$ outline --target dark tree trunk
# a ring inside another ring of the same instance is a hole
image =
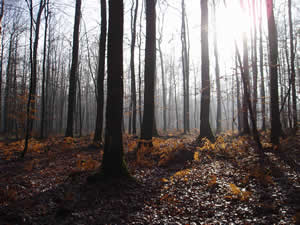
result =
[[[265,97],[265,93],[264,74],[264,70],[263,65],[264,67],[263,52],[263,42],[262,23],[262,1],[264,0],[261,0],[260,5],[259,25],[259,34],[260,32],[259,39],[259,48],[260,66],[261,84],[260,91],[261,89],[261,102],[262,120],[262,130],[265,130],[266,128],[266,108]]]
[[[108,67],[107,90],[106,119],[105,139],[104,152],[102,167],[102,172],[105,177],[116,177],[127,176],[128,174],[127,168],[124,159],[122,133],[123,102],[123,25],[124,21],[123,0],[109,0],[109,15],[108,38]]]
[[[255,0],[252,0],[253,22],[253,48],[252,46],[253,52],[252,62],[253,80],[253,98],[252,103],[253,107],[253,111],[255,122],[256,124],[257,118],[257,78],[258,74],[257,57],[257,36],[256,13],[256,9]]]
[[[291,65],[290,63],[291,69],[291,79],[292,95],[292,99],[293,117],[293,126],[295,134],[297,130],[297,107],[296,88],[296,84],[295,79],[296,75],[295,68],[295,57],[294,44],[293,39],[294,41],[293,32],[292,14],[291,5],[291,0],[288,0],[288,9],[289,21],[290,47],[290,57]]]
[[[215,139],[211,129],[209,120],[210,108],[210,87],[209,64],[209,56],[208,33],[208,0],[201,0],[201,64],[202,86],[201,104],[200,125],[200,134],[198,137],[199,142],[203,138],[207,138],[211,141],[214,141]]]
[[[243,37],[243,68],[244,74],[246,80],[246,84],[249,88],[249,70],[248,51],[248,44],[246,35],[244,32]],[[248,121],[248,112],[249,108],[247,102],[247,95],[244,90],[243,97],[243,129],[242,133],[245,134],[250,134],[250,129]],[[243,81],[243,85],[245,86],[245,84]],[[245,91],[245,88],[244,89]]]
[[[33,119],[35,115],[35,102],[36,96],[37,74],[37,60],[38,50],[39,34],[41,18],[43,10],[45,6],[45,2],[42,0],[40,2],[37,18],[35,21],[35,39],[33,45],[33,50],[32,47],[32,32],[34,19],[33,16],[33,8],[32,1],[30,1],[30,16],[31,20],[30,37],[30,57],[31,71],[31,75],[29,93],[28,101],[27,106],[27,116],[26,114],[27,120],[25,142],[25,144],[24,149],[21,156],[23,158],[25,155],[28,149],[28,140],[31,135],[31,134],[33,127]]]
[[[162,50],[161,47],[161,37],[160,40],[157,42],[159,43],[158,48],[160,57],[161,65],[162,81],[162,85],[163,109],[163,129],[166,133],[167,127],[167,119],[166,112],[167,108],[166,104],[166,93],[165,76],[164,63]]]
[[[237,55],[236,58],[236,78],[237,94],[237,112],[238,126],[238,130],[240,134],[242,131],[242,118],[241,120],[242,114],[241,116],[242,112],[242,109],[240,99],[240,83],[238,75],[238,68]]]
[[[278,95],[278,76],[277,71],[278,67],[277,63],[278,57],[278,51],[277,32],[274,15],[273,10],[273,0],[266,0],[267,9],[268,27],[269,49],[269,57],[270,57],[269,61],[270,65],[269,64],[270,76],[270,84],[271,106],[271,141],[273,145],[279,145],[279,138],[282,132],[281,128],[279,108]]]
[[[175,67],[174,62],[173,60],[172,71],[172,77],[174,85],[174,93],[175,107],[176,123],[176,130],[179,130],[179,121],[178,108],[177,93],[177,87],[175,77]]]
[[[6,83],[4,93],[4,107],[3,114],[4,118],[3,123],[3,127],[4,133],[8,134],[10,130],[9,128],[10,120],[9,116],[10,110],[10,100],[9,102],[11,95],[11,80],[12,74],[11,67],[13,58],[12,57],[13,49],[14,37],[14,33],[12,33],[10,37],[8,53],[8,57],[6,71]]]
[[[148,141],[151,146],[152,144],[153,131],[154,115],[154,98],[155,86],[154,88],[155,80],[156,54],[156,22],[155,1],[151,0],[146,0],[146,38],[145,61],[145,71],[144,75],[145,79],[144,104],[144,111],[142,127],[141,132],[141,139]]]
[[[138,45],[139,53],[138,58],[139,62],[138,67],[138,93],[139,97],[138,106],[139,114],[140,130],[141,132],[142,122],[142,96],[141,89],[142,83],[141,64],[142,64],[141,59],[142,41],[142,23],[143,7],[144,0],[142,0],[142,4],[140,12],[140,17],[139,34]]]
[[[217,39],[216,20],[216,10],[215,1],[213,1],[214,13],[213,17],[214,21],[214,40],[213,38],[214,43],[214,47],[215,65],[216,81],[217,99],[217,109],[216,128],[216,132],[217,134],[221,132],[221,123],[222,119],[221,110],[221,96],[220,77],[219,59],[218,48]]]
[[[131,32],[132,30],[131,37],[131,56],[130,61],[131,81],[131,106],[130,110],[132,113],[131,117],[132,129],[132,133],[135,134],[136,134],[136,112],[137,114],[136,105],[136,90],[135,71],[135,64],[134,60],[135,54],[136,32],[136,23],[137,19],[138,7],[139,1],[137,0],[135,2],[136,5],[135,6],[134,15],[130,18],[132,18],[131,25]],[[133,8],[131,9],[132,13],[133,13]],[[132,8],[134,5],[133,3]]]
[[[100,41],[99,48],[98,65],[97,86],[97,111],[96,122],[94,138],[94,142],[102,142],[103,118],[104,96],[104,87],[105,65],[105,53],[106,45],[107,25],[106,0],[101,0],[101,28]]]
[[[183,109],[183,121],[184,133],[186,134],[190,129],[189,124],[190,120],[189,111],[189,58],[187,38],[187,30],[186,17],[185,2],[186,1],[182,0],[182,11],[181,15],[182,19],[181,33],[182,53],[182,63],[183,83],[183,100],[184,104]]]
[[[46,74],[46,70],[47,46],[47,39],[48,25],[49,7],[49,2],[48,0],[46,4],[45,19],[44,44],[43,56],[42,75],[42,94],[41,101],[42,99],[41,108],[41,122],[40,133],[40,137],[41,139],[44,138],[45,118],[45,110],[46,106],[45,101],[46,103],[45,94],[45,86]]]
[[[2,84],[3,66],[3,61],[4,45],[2,25],[2,20],[4,13],[4,5],[5,1],[3,0],[2,0],[0,12],[0,37],[1,43],[0,50],[1,54],[0,63],[0,123],[2,120]],[[1,125],[0,128],[1,130]]]
[[[72,58],[72,62],[69,81],[69,86],[68,107],[67,126],[66,130],[65,135],[67,137],[73,137],[73,131],[74,115],[76,96],[76,79],[78,71],[78,62],[79,40],[79,32],[81,13],[81,0],[76,0],[75,13],[75,18],[73,36],[73,47]]]
[[[237,44],[235,44],[236,51],[238,59],[239,65],[240,63],[241,75],[242,79],[244,88],[244,94],[250,115],[250,117],[252,125],[253,132],[253,137],[256,142],[258,148],[258,152],[262,157],[263,155],[263,151],[262,146],[260,140],[259,134],[256,125],[256,123],[253,110],[252,108],[250,96],[249,91],[249,80],[247,76],[247,74],[245,70],[246,69],[245,65],[243,68],[242,63],[242,61],[240,55],[238,51]]]

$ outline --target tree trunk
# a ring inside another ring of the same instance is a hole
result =
[[[243,69],[242,62],[237,46],[236,42],[235,45],[235,46],[239,64],[240,64],[241,74],[242,79],[244,87],[244,95],[245,95],[251,120],[253,132],[253,137],[256,142],[258,148],[258,152],[262,157],[263,155],[263,151],[262,146],[260,140],[259,134],[256,125],[256,123],[253,110],[252,108],[250,96],[249,91],[249,79],[247,79],[248,77],[246,76],[247,74],[245,70],[246,69],[245,65]]]
[[[148,141],[150,146],[152,145],[153,130],[154,116],[154,95],[155,89],[154,91],[155,78],[156,56],[156,22],[155,1],[151,0],[146,0],[146,38],[145,61],[145,71],[144,76],[145,81],[144,88],[145,88],[144,95],[144,111],[142,127],[141,132],[141,139]]]
[[[260,2],[260,6],[259,25],[259,48],[260,66],[261,84],[260,88],[261,92],[261,102],[262,120],[262,129],[263,131],[266,130],[266,108],[265,97],[265,93],[264,74],[264,70],[263,65],[264,67],[263,52],[263,42],[262,23],[262,1],[264,0],[261,0]]]
[[[45,20],[44,41],[43,59],[42,72],[43,72],[42,77],[42,92],[41,101],[42,99],[41,108],[41,119],[40,134],[40,138],[42,139],[44,138],[45,118],[45,107],[46,109],[45,101],[46,103],[45,94],[45,86],[46,74],[46,70],[47,44],[47,37],[48,25],[49,7],[49,0],[48,0],[46,4]]]
[[[295,68],[295,57],[293,32],[292,14],[291,5],[291,0],[288,0],[288,9],[289,21],[290,47],[290,57],[291,65],[290,63],[291,69],[291,76],[292,94],[292,99],[293,117],[293,124],[294,132],[296,135],[297,127],[297,107],[296,88],[295,79],[296,75]]]
[[[143,6],[144,0],[142,0],[142,4],[141,8],[140,17],[139,36],[138,35],[139,39],[138,45],[139,51],[138,59],[139,61],[138,74],[138,93],[139,97],[138,106],[139,114],[140,130],[141,132],[142,122],[142,101],[141,103],[142,98],[141,87],[142,85],[141,70],[142,63],[141,62],[142,38],[142,24]]]
[[[252,62],[253,80],[253,100],[252,98],[253,111],[255,122],[256,124],[257,118],[257,78],[258,74],[257,57],[257,36],[256,13],[256,9],[255,0],[252,0],[253,21],[253,47],[252,45],[253,53]]]
[[[269,50],[269,54],[270,60],[269,58],[270,84],[271,106],[271,141],[273,145],[279,145],[279,138],[282,132],[281,128],[279,108],[278,95],[278,78],[277,69],[278,49],[277,36],[277,32],[274,15],[273,10],[273,0],[266,0],[267,9],[268,27]]]
[[[238,76],[238,74],[237,69],[238,71],[237,58],[236,61],[236,77],[237,93],[237,110],[238,126],[238,130],[240,134],[242,131],[242,118],[241,120],[242,114],[241,116],[242,112],[242,109],[240,99],[240,82]]]
[[[78,62],[79,40],[79,32],[81,13],[81,0],[76,0],[75,13],[75,18],[73,36],[73,47],[72,58],[72,62],[69,81],[69,90],[68,105],[68,109],[67,126],[65,134],[66,137],[73,137],[73,129],[75,104],[76,96],[76,79],[78,71]]]
[[[200,134],[198,137],[199,142],[203,138],[207,138],[211,141],[215,141],[215,138],[213,134],[211,129],[209,120],[210,108],[210,87],[209,64],[209,55],[208,32],[208,0],[201,0],[201,64],[202,86],[201,104],[200,125]]]
[[[3,130],[5,134],[8,134],[10,130],[9,128],[10,120],[9,114],[10,112],[10,107],[11,89],[11,84],[12,70],[11,72],[12,65],[11,67],[12,63],[13,43],[15,41],[14,38],[14,34],[13,32],[10,36],[9,46],[8,53],[8,58],[6,70],[6,82],[4,94],[4,108],[3,113],[4,117],[3,124]]]
[[[182,6],[181,4],[182,10],[181,16],[182,18],[181,34],[182,52],[182,63],[183,83],[183,100],[184,104],[183,109],[183,122],[184,131],[185,135],[190,130],[189,125],[190,120],[189,111],[189,58],[187,38],[186,15],[185,5],[185,1],[183,0],[182,1]]]
[[[221,110],[221,96],[220,77],[219,59],[218,48],[217,39],[216,20],[216,8],[215,1],[213,1],[213,6],[214,8],[213,12],[214,12],[213,16],[214,24],[214,35],[213,39],[214,47],[215,65],[216,81],[217,99],[217,109],[216,128],[216,132],[217,134],[221,132],[221,123],[222,119]]]
[[[93,142],[102,142],[103,118],[104,96],[104,87],[105,65],[105,56],[107,28],[107,25],[106,0],[101,0],[101,28],[100,41],[99,48],[98,65],[97,86],[97,111],[96,122],[94,138]]]
[[[160,57],[161,65],[162,80],[162,84],[163,104],[163,129],[166,133],[167,127],[167,121],[166,112],[167,108],[166,103],[166,93],[165,76],[164,65],[163,54],[161,48],[161,38],[158,43],[159,43],[158,48]]]
[[[2,20],[4,13],[4,5],[5,1],[3,0],[2,0],[0,12],[0,39],[1,43],[0,48],[1,55],[0,62],[0,123],[2,120],[2,84],[3,66],[3,62],[4,44],[3,35],[2,24]],[[0,129],[1,131],[1,127],[0,125]]]
[[[136,91],[135,72],[135,65],[134,61],[135,53],[136,33],[136,23],[137,19],[138,7],[139,1],[137,0],[135,2],[136,5],[135,6],[134,15],[130,17],[132,18],[131,25],[131,32],[132,30],[131,37],[131,54],[130,61],[131,81],[131,106],[130,110],[132,113],[131,117],[132,121],[132,133],[135,134],[136,134],[136,111]],[[134,3],[132,6],[132,12],[133,14],[133,9]]]
[[[108,56],[107,60],[108,64],[107,93],[106,116],[106,123],[105,138],[104,153],[102,167],[102,172],[105,177],[116,177],[127,176],[128,173],[124,159],[122,133],[123,102],[123,25],[124,21],[123,0],[109,0],[109,16],[108,39]]]
[[[33,16],[33,7],[32,0],[30,2],[30,16],[31,20],[30,37],[30,54],[31,74],[30,85],[28,101],[27,106],[27,116],[26,114],[27,120],[26,133],[24,150],[23,151],[21,157],[23,158],[25,155],[28,149],[28,140],[31,135],[31,134],[33,127],[33,122],[35,114],[35,102],[36,96],[37,74],[37,60],[38,50],[39,34],[42,12],[45,6],[45,2],[42,0],[40,0],[39,10],[38,11],[37,18],[35,21],[35,39],[33,45],[33,50],[32,47],[32,32],[34,19]]]

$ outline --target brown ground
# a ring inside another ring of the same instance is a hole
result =
[[[121,180],[104,181],[93,184],[87,182],[87,177],[94,173],[99,165],[102,155],[98,148],[89,146],[90,140],[89,136],[79,139],[66,139],[57,137],[43,141],[32,140],[32,151],[22,160],[17,159],[23,143],[19,142],[0,142],[0,224],[160,224],[230,224],[300,224],[300,178],[299,174],[300,160],[300,139],[299,135],[284,141],[281,150],[267,150],[263,169],[260,168],[254,146],[251,140],[245,138],[238,142],[228,137],[217,145],[202,149],[191,143],[189,136],[182,140],[177,138],[157,140],[156,153],[146,152],[137,160],[127,156],[129,170],[136,180]],[[125,151],[132,149],[135,142],[132,138],[127,138]],[[193,159],[195,150],[197,153],[196,159],[189,160],[191,151]]]

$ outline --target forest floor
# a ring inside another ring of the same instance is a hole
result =
[[[0,224],[164,224],[300,224],[300,135],[282,140],[280,148],[272,150],[266,138],[262,139],[265,150],[265,160],[261,161],[253,142],[250,137],[238,137],[228,133],[219,136],[216,143],[204,142],[201,147],[194,143],[196,135],[182,136],[174,134],[154,139],[154,147],[150,149],[142,148],[136,158],[134,151],[137,141],[133,136],[124,136],[124,145],[126,158],[129,170],[136,181],[128,180],[115,180],[90,183],[86,179],[96,171],[100,164],[103,152],[91,144],[91,136],[76,138],[55,137],[44,140],[30,139],[30,150],[23,160],[18,159],[24,143],[23,141],[0,141]],[[262,136],[267,137],[267,133]]]

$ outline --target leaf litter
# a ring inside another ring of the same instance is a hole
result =
[[[22,161],[17,159],[23,145],[22,141],[9,143],[1,143],[0,162],[0,224],[186,224],[300,224],[300,184],[299,171],[276,153],[272,151],[265,152],[267,158],[263,167],[259,163],[259,158],[253,149],[254,143],[249,137],[237,137],[228,133],[218,137],[216,143],[211,143],[206,139],[201,146],[192,141],[195,137],[187,136],[180,138],[170,134],[168,138],[155,138],[153,148],[136,151],[136,157],[126,157],[129,169],[136,181],[128,180],[115,180],[93,184],[87,183],[87,177],[94,173],[100,165],[103,153],[101,149],[90,145],[91,141],[90,136],[74,139],[59,137],[54,137],[43,141],[31,140],[30,151],[26,159]],[[291,140],[283,145],[282,151],[292,159],[299,160],[299,147],[297,140]],[[136,148],[138,141],[135,137],[126,135],[126,156],[132,153]],[[269,148],[269,144],[266,140],[263,145]]]

